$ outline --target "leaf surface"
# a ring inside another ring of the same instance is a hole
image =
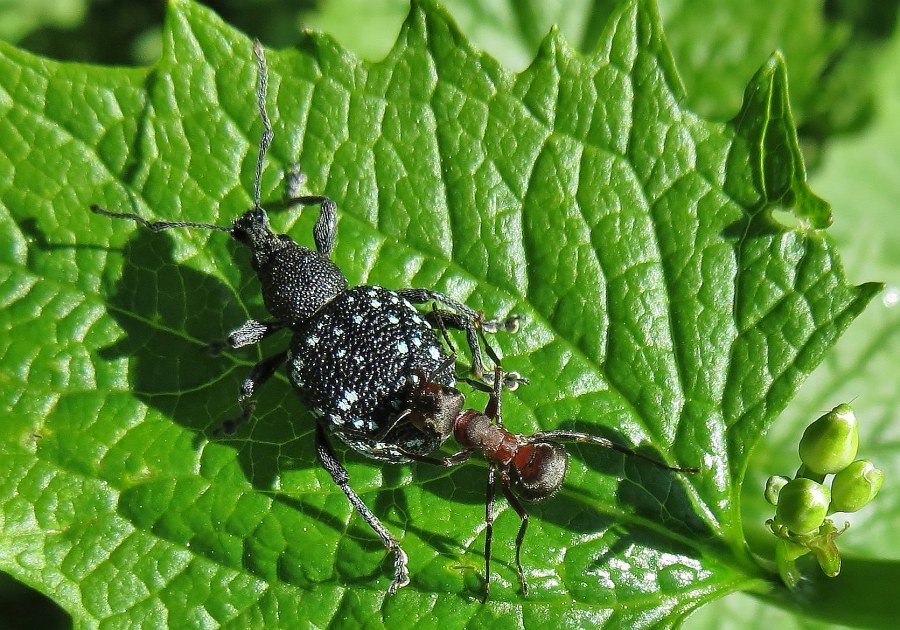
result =
[[[745,552],[738,499],[748,453],[843,330],[879,288],[848,286],[831,244],[810,227],[829,224],[829,206],[808,189],[787,100],[784,62],[776,55],[753,77],[740,114],[729,124],[710,124],[678,105],[683,93],[651,2],[626,2],[610,17],[596,54],[582,58],[554,31],[527,70],[516,76],[470,46],[441,10],[416,3],[393,50],[381,64],[362,63],[326,36],[312,34],[299,50],[269,53],[269,111],[277,131],[262,182],[265,198],[278,199],[283,170],[298,161],[309,176],[308,190],[335,198],[340,212],[335,260],[353,283],[436,288],[490,314],[520,313],[526,322],[519,335],[496,338],[507,368],[527,374],[533,383],[504,399],[505,423],[521,433],[561,427],[589,430],[671,463],[703,467],[697,475],[674,475],[587,446],[573,448],[568,480],[561,495],[534,507],[522,556],[532,591],[523,598],[514,573],[513,543],[520,520],[507,508],[496,521],[493,598],[481,607],[485,467],[385,466],[345,453],[353,485],[410,553],[411,586],[387,598],[389,563],[378,541],[315,462],[311,419],[282,379],[264,388],[254,422],[233,439],[210,438],[213,429],[232,414],[240,380],[255,361],[287,342],[275,339],[259,355],[237,352],[212,357],[206,346],[249,317],[265,317],[246,251],[217,233],[184,231],[155,234],[87,212],[91,202],[153,218],[228,223],[249,205],[259,132],[251,42],[197,5],[175,1],[169,13],[162,61],[148,70],[114,70],[45,61],[4,46],[0,50],[0,200],[11,245],[1,255],[3,403],[7,407],[0,486],[0,568],[54,596],[82,625],[280,625],[333,623],[479,625],[673,625],[701,603],[735,589],[761,585],[764,576]],[[309,245],[314,212],[273,214],[276,227]],[[789,229],[773,219],[772,210],[787,210],[805,227]],[[469,405],[483,407],[483,396],[472,392]]]

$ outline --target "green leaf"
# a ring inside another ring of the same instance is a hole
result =
[[[900,0],[858,0],[824,2],[817,0],[746,2],[739,0],[659,0],[667,42],[679,64],[679,71],[686,87],[686,104],[696,113],[715,120],[725,120],[740,107],[742,90],[759,66],[761,60],[776,50],[782,51],[790,67],[791,98],[795,116],[811,155],[814,142],[821,142],[838,133],[854,130],[864,125],[872,114],[872,102],[876,92],[871,71],[895,28]],[[611,12],[615,11],[620,0],[508,0],[500,2],[480,2],[476,0],[446,0],[444,4],[470,39],[512,69],[524,68],[532,60],[535,47],[553,25],[583,52],[593,52]],[[334,35],[345,46],[368,58],[381,58],[391,46],[408,2],[404,0],[323,0],[307,15],[307,22]],[[348,15],[365,17],[357,20],[346,19]]]
[[[233,439],[210,439],[211,430],[234,413],[239,381],[260,355],[238,352],[212,357],[205,345],[252,316],[265,316],[246,252],[220,234],[192,231],[155,234],[87,212],[91,202],[156,218],[228,223],[249,205],[259,132],[250,41],[195,4],[178,1],[170,8],[162,60],[150,70],[118,70],[54,63],[0,46],[0,197],[11,246],[2,253],[3,397],[7,420],[0,438],[0,568],[51,595],[83,625],[325,625],[352,619],[371,625],[581,625],[672,626],[704,602],[740,588],[766,588],[768,575],[752,562],[743,542],[739,498],[749,452],[831,345],[879,288],[848,286],[832,245],[817,232],[783,227],[771,212],[787,209],[814,226],[828,219],[827,205],[808,189],[787,101],[784,62],[776,55],[753,77],[741,113],[729,124],[708,124],[680,106],[681,88],[652,3],[624,2],[604,28],[596,55],[580,57],[553,31],[527,71],[515,76],[472,48],[439,8],[415,3],[391,54],[381,64],[362,63],[325,36],[312,34],[299,50],[270,53],[269,112],[277,131],[262,182],[266,199],[277,199],[283,170],[298,160],[309,176],[308,188],[335,198],[340,212],[335,260],[352,282],[436,288],[491,314],[520,313],[526,322],[520,334],[498,338],[506,367],[527,374],[533,383],[504,398],[505,421],[515,431],[576,427],[616,439],[671,463],[703,467],[698,475],[674,475],[586,446],[574,448],[564,492],[534,507],[522,555],[532,590],[523,598],[515,576],[512,547],[520,519],[506,508],[495,524],[492,600],[482,607],[484,463],[451,469],[382,465],[346,452],[352,484],[409,552],[412,584],[392,598],[386,596],[390,568],[384,550],[315,461],[311,419],[282,379],[264,389],[254,422]],[[277,227],[309,245],[314,213],[272,215]],[[476,391],[467,402],[481,408],[485,399]]]
[[[843,559],[842,574],[834,580],[824,580],[805,592],[807,600],[797,613],[822,615],[832,623],[888,628],[895,624],[896,612],[890,589],[897,583],[900,573],[893,533],[900,527],[900,495],[890,480],[900,478],[900,459],[897,455],[896,416],[900,395],[893,376],[900,368],[900,312],[897,299],[900,281],[900,230],[895,228],[896,201],[900,196],[900,156],[895,149],[900,139],[896,121],[900,113],[900,34],[895,33],[889,49],[872,71],[879,100],[873,124],[864,134],[834,141],[812,183],[834,206],[835,223],[829,231],[839,246],[849,277],[864,279],[884,278],[888,288],[867,308],[804,385],[789,410],[754,451],[741,500],[746,532],[752,542],[767,544],[763,522],[772,516],[772,508],[763,499],[760,491],[768,474],[793,473],[798,465],[797,445],[807,423],[838,403],[851,401],[860,421],[860,453],[885,471],[887,483],[875,501],[853,516],[840,515],[837,526],[851,520],[851,528],[838,540]],[[729,597],[698,612],[695,627],[722,628],[722,619],[750,619],[753,624],[784,628],[811,627],[808,618],[780,616],[765,601],[753,606],[747,596]]]

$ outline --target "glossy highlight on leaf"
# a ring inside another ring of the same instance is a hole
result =
[[[387,466],[345,454],[352,485],[402,541],[410,557],[411,585],[392,599],[383,596],[389,570],[383,551],[315,462],[311,419],[282,379],[265,387],[254,424],[230,440],[207,437],[233,411],[241,377],[259,357],[236,352],[212,356],[207,344],[263,309],[246,254],[217,233],[151,233],[89,213],[93,203],[155,219],[227,223],[249,206],[259,131],[250,40],[198,5],[179,0],[171,3],[162,60],[150,69],[123,70],[50,62],[0,44],[0,217],[12,244],[2,253],[3,396],[6,407],[0,487],[0,568],[49,594],[83,625],[326,625],[345,618],[462,627],[479,623],[631,626],[674,625],[707,600],[766,578],[745,552],[738,499],[748,453],[843,330],[879,288],[848,285],[833,246],[814,229],[827,223],[824,204],[808,189],[787,102],[782,58],[769,59],[748,89],[742,110],[730,125],[708,123],[680,106],[682,89],[652,1],[624,2],[612,15],[592,56],[580,56],[555,31],[546,36],[531,67],[516,76],[476,50],[432,2],[416,2],[394,48],[382,63],[363,63],[323,35],[312,33],[300,49],[268,52],[274,140],[263,179],[263,200],[278,200],[283,170],[297,161],[308,175],[308,191],[330,195],[338,204],[337,263],[353,283],[435,288],[493,315],[522,314],[522,331],[498,340],[506,366],[532,381],[504,399],[504,422],[512,431],[579,429],[621,441],[670,464],[701,467],[699,475],[679,476],[585,446],[574,449],[563,492],[533,509],[523,559],[531,588],[527,598],[518,590],[512,553],[518,518],[507,510],[496,520],[492,603],[480,607],[485,467]],[[274,226],[309,244],[313,216],[272,212]],[[773,207],[792,208],[807,225],[794,231],[770,219]],[[467,395],[472,407],[484,404],[476,391]]]

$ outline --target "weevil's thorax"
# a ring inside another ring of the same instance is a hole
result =
[[[301,246],[288,236],[272,233],[266,212],[260,208],[253,208],[237,219],[231,231],[233,237],[250,248],[253,254],[252,265],[261,283],[263,299],[267,309],[274,318],[293,327],[303,325],[322,307],[347,288],[347,281],[340,269],[326,257],[308,248]]]

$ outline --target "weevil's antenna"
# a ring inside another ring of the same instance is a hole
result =
[[[254,186],[254,204],[256,208],[260,208],[261,192],[261,177],[266,153],[271,143],[274,133],[271,123],[266,110],[266,100],[268,81],[267,65],[263,47],[259,40],[254,40],[253,49],[258,65],[257,98],[257,103],[264,129],[260,141]]]
[[[222,226],[211,224],[191,222],[183,222],[179,221],[175,222],[165,221],[149,221],[134,213],[128,212],[113,212],[105,209],[95,204],[90,206],[90,210],[96,214],[116,218],[133,220],[151,231],[157,232],[175,228],[180,228],[184,227],[205,229],[217,231],[231,232],[233,226]]]
[[[261,176],[266,153],[271,143],[274,134],[272,126],[266,110],[266,100],[268,80],[267,67],[263,47],[259,40],[254,40],[253,49],[258,67],[257,102],[264,129],[261,137],[254,184],[254,206],[260,209],[261,187]],[[150,221],[134,213],[126,212],[113,212],[102,208],[95,204],[90,207],[92,212],[109,217],[133,220],[150,230],[157,232],[174,228],[186,227],[231,232],[234,226],[220,226],[211,224],[190,222]]]

